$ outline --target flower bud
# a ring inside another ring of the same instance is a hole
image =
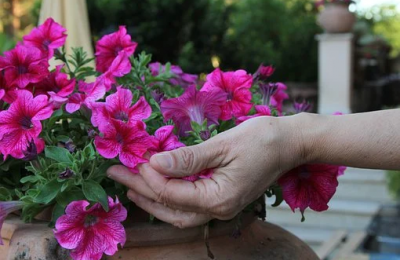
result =
[[[27,161],[31,161],[36,160],[38,155],[37,150],[37,148],[35,142],[32,140],[30,140],[27,149],[23,151],[24,157],[23,156],[22,160]]]
[[[73,153],[75,151],[76,147],[74,143],[73,144],[72,140],[70,140],[66,142],[65,145],[65,149],[66,149],[71,153]]]
[[[200,130],[199,135],[203,141],[205,141],[209,139],[210,139],[211,135],[211,134],[210,130],[204,130],[206,131],[201,131]]]
[[[73,176],[74,175],[76,174],[71,170],[72,169],[66,168],[66,170],[60,173],[59,174],[59,178],[62,179],[67,179]]]
[[[254,81],[260,81],[258,80],[264,81],[268,79],[274,72],[275,70],[276,69],[271,66],[264,66],[262,63],[254,74],[253,77]]]
[[[294,102],[293,106],[296,112],[297,113],[306,112],[310,112],[312,110],[313,106],[311,103],[304,101],[300,103],[296,102]]]
[[[270,100],[273,95],[277,92],[278,88],[278,84],[276,83],[260,83],[259,85],[260,91],[262,95],[262,104],[268,106],[270,105]]]
[[[96,137],[97,136],[97,132],[93,129],[89,129],[88,132],[88,137],[92,139]]]
[[[64,58],[63,54],[59,49],[55,49],[54,52],[54,57],[57,59],[63,60]]]
[[[155,90],[156,91],[152,91],[151,94],[154,100],[159,104],[160,104],[165,100],[165,96],[164,93],[163,93],[159,91]]]

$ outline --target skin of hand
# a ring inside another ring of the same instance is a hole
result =
[[[123,166],[114,166],[108,170],[109,177],[129,187],[128,197],[140,207],[162,220],[182,228],[200,225],[214,218],[225,220],[232,218],[248,204],[261,195],[267,187],[288,170],[305,163],[323,163],[365,168],[388,169],[400,169],[400,133],[400,109],[357,114],[328,116],[302,113],[298,115],[278,118],[262,117],[252,119],[201,144],[151,156],[150,163],[140,165],[140,174],[133,174]],[[211,179],[202,179],[193,183],[177,179],[165,178],[165,176],[177,177],[188,176],[213,167],[214,173]]]
[[[363,168],[391,170],[400,170],[400,136],[399,132],[400,126],[400,109],[392,109],[365,113],[331,116],[311,114],[300,114],[295,120],[299,121],[301,136],[301,142],[305,152],[306,161]]]
[[[129,188],[128,197],[137,205],[159,219],[181,228],[197,226],[213,219],[227,220],[232,218],[250,203],[260,197],[271,184],[284,173],[301,164],[305,163],[304,150],[301,133],[298,129],[298,120],[294,120],[299,115],[278,118],[272,117],[260,117],[249,120],[236,127],[225,132],[221,133],[201,144],[158,154],[151,157],[149,163],[144,164],[139,167],[140,174],[133,174],[126,168],[120,165],[111,167],[107,173],[110,178],[123,184]],[[194,175],[205,169],[213,169],[212,178],[199,180],[192,182],[172,178]]]

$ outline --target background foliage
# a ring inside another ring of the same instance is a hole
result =
[[[400,171],[388,171],[387,173],[387,177],[389,190],[392,196],[398,200],[400,200]]]
[[[192,73],[206,73],[219,65],[223,70],[243,68],[253,73],[261,62],[274,64],[278,69],[275,76],[272,80],[279,79],[283,81],[317,82],[317,43],[313,37],[322,30],[315,23],[317,12],[313,0],[193,0],[87,0],[94,41],[103,35],[116,30],[119,24],[127,25],[128,31],[139,44],[138,52],[143,50],[153,54],[154,59],[163,62],[171,61],[182,66],[185,71]],[[41,0],[0,0],[0,53],[9,48],[37,23]],[[394,6],[380,5],[367,10],[358,10],[359,18],[368,24],[371,33],[380,35],[392,45],[392,58],[400,54],[400,14]]]
[[[211,71],[213,67],[219,65],[223,70],[243,68],[253,73],[261,62],[274,64],[278,68],[276,78],[287,81],[317,81],[317,44],[314,39],[314,35],[320,31],[315,22],[316,11],[311,0],[291,0],[287,1],[275,0],[264,1],[260,0],[200,0],[196,1],[188,0],[166,0],[162,1],[152,0],[141,1],[121,0],[112,1],[106,0],[87,0],[93,34],[97,38],[104,34],[116,29],[118,24],[125,24],[134,40],[139,43],[139,51],[144,50],[153,54],[154,59],[163,62],[171,61],[182,66],[184,70],[193,73],[205,73]]]

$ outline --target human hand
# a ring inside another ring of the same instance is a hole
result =
[[[159,219],[182,228],[200,225],[214,218],[224,220],[231,219],[245,207],[262,195],[269,186],[284,173],[304,162],[302,146],[293,116],[280,118],[268,117],[260,117],[249,120],[234,128],[220,134],[201,144],[158,154],[151,157],[150,162],[140,166],[140,175],[134,175],[126,168],[122,166],[111,167],[108,171],[109,177],[129,187],[128,197],[139,206]],[[205,169],[213,169],[212,179],[201,179],[194,182],[190,182],[179,179],[164,178],[168,176],[178,178],[193,175]]]

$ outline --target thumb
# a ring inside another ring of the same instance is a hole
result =
[[[220,154],[216,149],[217,145],[212,145],[208,142],[204,142],[204,143],[197,145],[185,147],[180,148],[172,151],[159,153],[154,155],[150,159],[150,164],[152,168],[153,168],[161,174],[173,177],[181,177],[190,176],[201,172],[202,170],[214,168],[220,165],[221,158]]]

